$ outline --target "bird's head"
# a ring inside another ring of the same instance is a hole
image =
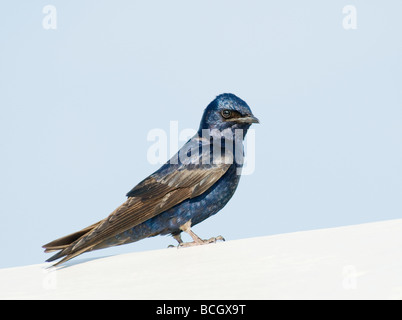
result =
[[[211,130],[215,129],[222,131],[229,128],[233,131],[236,129],[243,129],[245,134],[252,123],[259,123],[259,120],[253,115],[251,110],[247,103],[235,95],[230,93],[225,93],[218,96],[206,107],[200,124],[199,133],[201,133],[202,129],[207,129]]]

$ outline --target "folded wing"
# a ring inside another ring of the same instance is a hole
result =
[[[154,217],[180,203],[187,199],[196,197],[202,194],[212,186],[223,176],[230,166],[230,164],[220,163],[221,164],[183,166],[179,165],[169,167],[168,172],[157,171],[140,183],[127,194],[128,200],[119,207],[106,218],[93,225],[75,233],[51,242],[43,246],[48,251],[62,250],[46,261],[52,261],[64,257],[56,265],[64,262],[95,247],[99,243],[109,238],[119,234]]]

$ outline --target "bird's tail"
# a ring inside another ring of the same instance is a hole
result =
[[[46,253],[52,252],[60,250],[60,251],[45,261],[50,262],[56,260],[65,256],[69,254],[69,248],[99,225],[101,221],[92,225],[81,230],[63,237],[57,239],[46,244],[42,246],[45,250],[45,254]],[[63,259],[63,262],[69,260],[67,259]],[[69,257],[71,258],[76,255]],[[54,264],[57,265],[58,263]]]

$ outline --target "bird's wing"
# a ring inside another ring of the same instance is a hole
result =
[[[96,227],[63,250],[58,255],[59,257],[67,255],[60,263],[68,260],[82,253],[91,249],[98,244],[106,239],[114,236],[146,221],[165,211],[189,198],[193,198],[201,194],[207,190],[224,175],[230,166],[230,164],[221,163],[216,165],[197,165],[183,166],[177,165],[176,170],[170,170],[170,173],[162,173],[158,171],[147,178],[140,183],[128,193],[129,199],[119,207],[106,218],[100,222]]]

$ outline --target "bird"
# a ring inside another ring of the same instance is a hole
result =
[[[191,228],[220,211],[232,197],[239,183],[244,156],[243,142],[248,130],[253,123],[259,123],[246,102],[232,93],[224,93],[217,96],[204,110],[198,131],[179,151],[160,168],[139,183],[126,194],[127,200],[112,212],[108,217],[81,230],[42,245],[46,253],[58,251],[45,262],[50,262],[61,259],[52,266],[56,266],[86,252],[130,243],[158,235],[171,235],[178,243],[178,247],[188,247],[212,243],[225,239],[221,236],[203,239],[194,233]],[[193,241],[184,243],[181,237],[182,232],[189,234]]]

